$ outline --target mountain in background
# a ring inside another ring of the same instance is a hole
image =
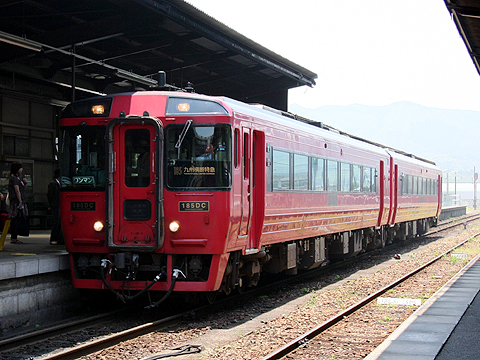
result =
[[[385,106],[369,106],[356,104],[348,106],[324,106],[314,109],[307,109],[295,104],[289,105],[289,111],[313,120],[319,121],[343,131],[435,162],[440,168],[455,171],[459,174],[472,175],[474,165],[480,172],[480,112],[472,111],[431,108],[408,102],[400,102]]]

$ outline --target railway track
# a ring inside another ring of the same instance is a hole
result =
[[[44,359],[74,359],[84,355],[92,353],[114,345],[126,340],[131,339],[173,324],[188,315],[189,312],[178,314],[154,321],[89,342],[43,358]],[[65,333],[76,330],[80,328],[90,326],[96,322],[104,321],[106,317],[114,315],[112,314],[107,314],[104,316],[99,316],[90,318],[85,321],[76,321],[75,323],[44,330],[40,333],[28,334],[17,338],[0,341],[0,352],[4,352],[19,346],[44,340],[60,332]],[[439,228],[432,229],[428,234],[435,234],[448,229],[458,226],[465,226],[466,222],[473,221],[479,219],[480,215],[465,217],[457,221],[453,220],[446,224],[445,223],[439,224]],[[330,271],[334,270],[336,266],[345,266],[347,262],[343,262],[339,264],[333,264],[334,267],[322,268],[316,272],[306,272],[301,276],[297,277],[292,281],[298,281],[303,277],[313,277],[318,276],[320,272]],[[238,296],[256,297],[269,290],[263,287]],[[338,315],[339,320],[340,319],[362,307],[359,303]],[[386,288],[379,291],[361,303],[368,303],[390,289]],[[312,329],[313,332],[321,332],[328,328],[327,324],[334,325],[333,317],[328,323],[321,324],[318,329]],[[283,284],[293,280],[290,278],[270,285],[271,288],[277,288]],[[224,302],[239,300],[231,296],[213,305],[221,307]],[[311,334],[307,334],[303,340],[294,341],[293,343],[301,343],[306,341],[310,338]],[[193,310],[198,313],[208,309],[207,305]],[[443,254],[431,261],[432,263],[440,258]],[[350,260],[353,262],[359,261],[359,258]],[[422,269],[418,269],[408,276],[410,276]],[[407,277],[403,279],[399,279],[398,283],[404,281]],[[372,253],[367,253],[367,257]]]
[[[331,328],[338,323],[359,310],[362,309],[376,299],[390,290],[393,289],[405,281],[449,254],[463,245],[473,238],[480,236],[480,231],[473,236],[467,239],[426,263],[418,267],[407,274],[370,295],[324,322],[306,332],[300,336],[262,358],[262,360],[274,360],[283,358],[308,342],[323,332]]]

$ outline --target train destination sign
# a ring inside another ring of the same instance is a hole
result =
[[[188,167],[174,167],[174,175],[178,176],[179,175],[215,175],[215,167],[205,166],[192,166]]]
[[[180,201],[179,204],[179,211],[182,212],[208,212],[209,210],[209,201]]]

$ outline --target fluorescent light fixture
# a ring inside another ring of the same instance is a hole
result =
[[[137,74],[120,69],[119,68],[116,72],[116,76],[120,77],[121,78],[136,82],[142,84],[151,86],[155,86],[159,83],[157,81]]]
[[[0,41],[7,43],[24,48],[35,51],[39,52],[42,50],[42,46],[39,44],[33,41],[28,40],[24,38],[14,35],[0,31]]]

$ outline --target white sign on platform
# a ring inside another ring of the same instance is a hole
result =
[[[416,306],[420,306],[421,304],[421,299],[417,299],[399,298],[378,298],[377,300],[377,304],[382,305],[392,305],[390,304],[397,305],[405,305],[409,306],[413,305]]]
[[[452,252],[451,257],[462,258],[467,258],[467,254],[463,253],[453,253]]]

